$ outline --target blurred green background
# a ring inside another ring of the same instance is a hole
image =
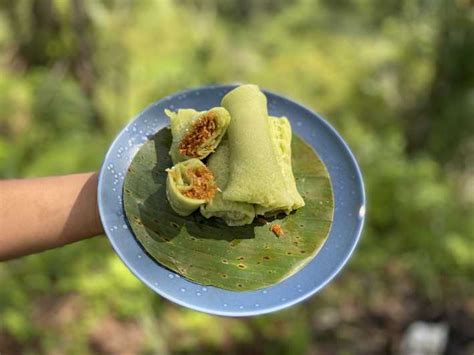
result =
[[[362,166],[368,197],[368,218],[359,248],[342,274],[321,292],[301,305],[275,314],[247,319],[219,318],[181,308],[155,295],[125,268],[104,237],[0,264],[0,354],[192,354],[374,354],[399,352],[404,331],[415,321],[444,322],[450,328],[446,354],[473,354],[474,348],[474,6],[471,0],[299,0],[295,1],[207,0],[154,1],[108,0],[0,0],[0,178],[39,176],[97,170],[112,139],[131,117],[155,100],[186,88],[214,83],[251,82],[301,101],[326,117],[346,139]]]

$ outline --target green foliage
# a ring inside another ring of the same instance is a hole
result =
[[[251,349],[259,353],[379,353],[394,349],[403,329],[416,317],[447,320],[455,337],[458,321],[448,315],[473,312],[466,304],[473,296],[474,254],[473,129],[473,10],[469,1],[356,0],[240,1],[149,0],[136,2],[116,0],[99,1],[27,0],[19,1],[0,1],[0,178],[48,175],[98,169],[109,143],[124,124],[149,103],[183,88],[214,83],[251,82],[297,99],[324,115],[346,138],[362,166],[368,195],[367,222],[361,243],[348,268],[339,279],[305,304],[274,315],[245,320],[212,317],[174,306],[152,293],[125,268],[104,238],[98,238],[0,265],[0,353],[5,344],[16,344],[23,353],[85,353],[95,351],[142,353],[246,353]]]

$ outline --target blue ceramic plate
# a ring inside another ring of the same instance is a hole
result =
[[[335,200],[334,220],[329,236],[316,257],[305,267],[289,278],[269,288],[245,292],[235,292],[213,287],[200,285],[189,281],[159,264],[146,254],[135,238],[127,223],[122,202],[122,190],[127,169],[136,153],[148,138],[162,128],[168,125],[168,119],[164,114],[164,109],[194,108],[198,110],[205,110],[219,105],[222,97],[236,85],[222,85],[196,88],[163,98],[147,108],[122,130],[110,147],[100,172],[98,188],[98,201],[101,220],[107,235],[114,249],[129,269],[149,287],[162,296],[178,304],[200,311],[218,315],[233,316],[249,316],[273,312],[288,307],[304,300],[323,288],[345,265],[352,253],[358,241],[362,230],[365,214],[365,199],[363,181],[357,162],[347,145],[337,132],[321,117],[307,108],[282,96],[266,91],[269,114],[276,116],[285,116],[290,119],[293,131],[313,147],[325,164],[330,174]]]

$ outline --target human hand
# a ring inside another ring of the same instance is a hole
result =
[[[28,179],[0,180],[0,261],[38,252],[57,247],[101,234],[103,230],[98,213],[97,200],[97,189],[98,173],[87,173],[59,176]]]

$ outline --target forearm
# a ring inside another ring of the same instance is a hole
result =
[[[97,173],[86,173],[63,176],[0,181],[0,261],[60,246],[104,233],[99,219],[97,205]]]

